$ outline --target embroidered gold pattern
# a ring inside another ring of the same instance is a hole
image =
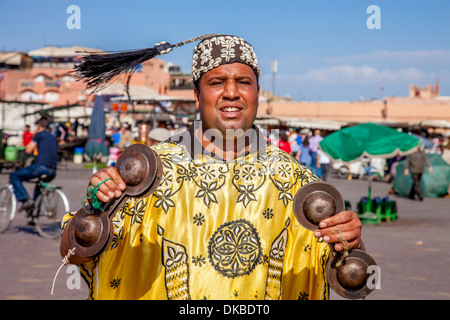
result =
[[[283,269],[285,253],[285,249],[287,244],[288,238],[288,233],[287,228],[290,223],[289,217],[286,222],[285,227],[278,236],[272,243],[269,255],[269,262],[266,282],[266,286],[265,299],[270,300],[279,300],[281,297],[281,289]]]
[[[181,245],[170,241],[164,238],[164,229],[158,226],[157,230],[159,235],[162,237],[162,246],[163,264],[165,268],[165,282],[167,294],[167,298],[170,300],[191,300],[189,289],[189,273],[188,256],[185,247]]]
[[[227,277],[233,278],[251,273],[257,264],[262,253],[260,240],[256,230],[250,222],[242,219],[226,223],[219,227],[210,239],[208,247],[209,258],[211,263],[218,272]]]

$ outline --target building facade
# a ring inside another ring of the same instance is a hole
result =
[[[450,99],[439,96],[439,84],[438,79],[435,85],[429,85],[425,88],[410,84],[409,96],[401,97],[388,97],[383,100],[365,101],[323,102],[302,102],[271,98],[270,92],[262,95],[258,112],[258,118],[288,118],[292,119],[354,122],[405,123],[420,123],[426,121],[437,124],[445,129],[450,130]],[[0,53],[0,100],[45,103],[51,106],[84,105],[93,100],[92,90],[87,90],[84,83],[76,81],[76,76],[73,71],[74,65],[80,59],[82,52],[103,52],[98,49],[79,47],[44,47],[25,54],[16,52],[12,53]],[[161,95],[193,100],[193,87],[190,74],[182,73],[180,67],[156,58],[145,62],[137,68],[130,81],[131,86],[151,89]],[[108,92],[112,96],[123,96],[127,93],[123,88],[126,78],[118,80],[122,86],[114,92]]]
[[[53,47],[46,47],[31,51],[27,54],[23,53],[0,53],[0,100],[47,103],[52,106],[58,106],[78,104],[83,106],[88,99],[91,91],[87,90],[84,83],[76,81],[76,75],[74,71],[74,66],[79,60],[83,52],[102,52],[101,50],[81,47],[69,47],[65,48]],[[160,94],[192,98],[192,87],[189,83],[190,75],[182,74],[177,66],[167,64],[161,59],[155,58],[140,65],[131,78],[130,85],[145,86],[156,91]],[[124,95],[123,90],[116,95]],[[120,80],[124,84],[125,78]]]

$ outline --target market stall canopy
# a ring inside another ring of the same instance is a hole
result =
[[[50,116],[54,122],[62,122],[73,121],[73,119],[85,119],[90,118],[93,108],[91,107],[81,106],[77,104],[70,105],[60,106],[55,107],[49,106],[45,108],[44,107],[34,110],[30,110],[22,116],[27,117],[33,115],[37,117],[41,114],[45,114]],[[23,128],[20,129],[23,130]]]
[[[0,52],[0,65],[15,65],[19,66],[20,65],[22,61],[22,57],[23,53],[16,51],[12,52]]]
[[[422,127],[430,127],[441,128],[450,129],[450,122],[443,120],[425,120],[420,123]]]
[[[129,98],[125,96],[121,97],[111,98],[111,101],[135,101],[152,103],[155,102],[195,102],[195,100],[193,99],[184,98],[180,97],[172,96],[157,94],[150,94],[136,95],[132,95],[130,92],[130,98]]]
[[[420,186],[424,196],[434,198],[443,196],[447,194],[450,182],[450,165],[444,160],[440,154],[428,154],[429,159],[433,169],[433,175],[429,172],[427,166],[424,173],[423,173]],[[409,195],[413,182],[410,172],[407,177],[403,173],[404,171],[405,161],[401,161],[396,168],[397,173],[394,180],[393,186],[395,191],[398,195],[407,196]]]
[[[310,119],[293,118],[289,117],[289,118],[284,117],[265,115],[267,116],[258,116],[255,120],[255,124],[261,125],[284,126],[291,128],[313,129],[330,130],[332,131],[339,130],[348,123],[346,122],[329,120],[315,119]]]
[[[91,89],[86,90],[86,93],[90,94],[103,95],[108,95],[125,96],[124,98],[128,99],[126,96],[126,85],[120,82],[115,82],[99,90]],[[154,96],[159,94],[156,91],[146,86],[130,85],[129,90],[130,96]]]
[[[46,46],[46,47],[34,50],[28,52],[28,55],[35,57],[74,57],[81,56],[83,52],[103,52],[103,50],[84,47],[78,46],[64,47]]]
[[[371,123],[366,123],[355,126],[348,127],[332,133],[324,138],[319,144],[320,148],[334,160],[341,160],[345,162],[350,162],[359,159],[364,156],[369,157],[376,157],[389,158],[398,155],[407,155],[413,152],[419,145],[420,139],[406,133],[397,131],[395,129]]]
[[[118,96],[110,99],[110,101],[117,102],[123,101],[124,102],[137,102],[144,103],[167,102],[194,102],[194,99],[190,99],[160,94],[157,91],[146,86],[132,85],[129,86],[129,97],[127,96],[125,84],[119,82],[115,82],[102,89],[95,92],[96,95],[114,95]],[[87,93],[92,93],[96,89],[87,90]]]
[[[283,124],[289,127],[298,128],[311,129],[332,130],[330,131],[341,130],[342,126],[346,125],[346,122],[337,121],[329,120],[319,120],[321,119],[313,120],[298,119],[292,118],[282,119]]]
[[[53,107],[45,110],[46,113],[51,115],[54,121],[58,122],[61,121],[70,121],[73,119],[83,119],[90,118],[93,111],[93,108],[83,106],[75,105],[67,105],[69,106]]]
[[[269,125],[273,126],[277,126],[280,125],[280,121],[278,118],[271,116],[257,116],[254,122],[255,125],[265,125],[269,126]]]

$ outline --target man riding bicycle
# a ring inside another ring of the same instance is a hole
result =
[[[17,200],[22,203],[20,210],[28,210],[32,208],[34,203],[34,199],[36,199],[40,192],[39,186],[36,186],[33,199],[30,198],[22,183],[23,182],[43,175],[47,176],[49,180],[53,179],[56,175],[57,161],[57,139],[50,133],[49,129],[51,122],[48,118],[42,117],[34,123],[37,127],[33,139],[26,147],[25,152],[28,154],[32,154],[37,147],[37,156],[33,164],[18,170],[10,175],[10,181],[13,186]]]

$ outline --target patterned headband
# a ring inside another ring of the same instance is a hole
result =
[[[203,75],[212,69],[221,65],[236,62],[244,63],[252,68],[257,76],[261,75],[258,65],[256,56],[252,46],[243,39],[239,37],[230,35],[216,35],[203,40],[194,48],[192,68],[193,80],[195,83]]]

